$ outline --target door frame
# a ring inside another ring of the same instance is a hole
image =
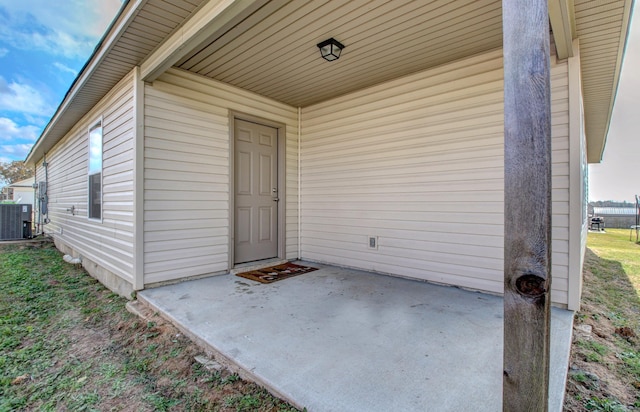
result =
[[[277,170],[278,196],[279,200],[277,205],[278,209],[277,214],[278,222],[277,226],[278,234],[277,258],[281,259],[285,258],[286,232],[286,135],[286,124],[277,122],[258,116],[252,115],[242,112],[230,110],[229,115],[229,201],[229,249],[228,270],[232,270],[235,266],[235,163],[235,120],[241,120],[259,124],[277,129]]]

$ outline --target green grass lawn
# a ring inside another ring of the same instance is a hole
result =
[[[590,328],[591,332],[575,331],[565,403],[565,411],[607,411],[620,412],[640,409],[640,342],[638,336],[640,330],[640,245],[635,242],[635,231],[630,242],[628,229],[609,229],[605,232],[589,232],[584,271],[584,282],[581,309],[575,316],[575,323],[578,328]]]
[[[588,236],[588,247],[597,255],[601,258],[618,262],[633,285],[636,291],[640,291],[640,245],[635,243],[636,235],[635,231],[631,232],[626,229],[608,229],[603,233],[592,232]]]
[[[210,411],[295,411],[291,407],[255,384],[242,381],[238,376],[227,371],[210,371],[193,360],[195,356],[203,352],[171,325],[155,315],[151,321],[143,321],[125,310],[126,300],[110,292],[82,269],[64,262],[60,253],[50,243],[24,245],[0,245],[0,411]]]

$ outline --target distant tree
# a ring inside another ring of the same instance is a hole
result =
[[[589,202],[589,206],[602,207],[634,207],[633,203],[628,202],[625,200],[621,202],[619,201],[607,200],[605,201],[595,201]]]
[[[26,179],[34,175],[34,169],[25,165],[24,161],[13,161],[9,162],[0,162],[0,185],[9,185],[18,181]]]

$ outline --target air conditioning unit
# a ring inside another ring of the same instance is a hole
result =
[[[32,205],[28,204],[0,204],[0,240],[13,240],[31,238],[32,236]]]

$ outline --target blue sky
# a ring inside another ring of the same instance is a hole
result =
[[[23,160],[47,123],[78,73],[91,54],[95,46],[121,6],[121,0],[0,0],[0,161]]]
[[[47,123],[109,24],[121,6],[121,0],[0,0],[0,161],[23,160]],[[640,193],[640,180],[637,179],[640,149],[638,105],[640,101],[640,79],[637,75],[640,70],[640,22],[632,24],[618,95],[602,164],[590,166],[589,200],[633,200],[635,195]],[[636,13],[632,20],[640,20]]]

